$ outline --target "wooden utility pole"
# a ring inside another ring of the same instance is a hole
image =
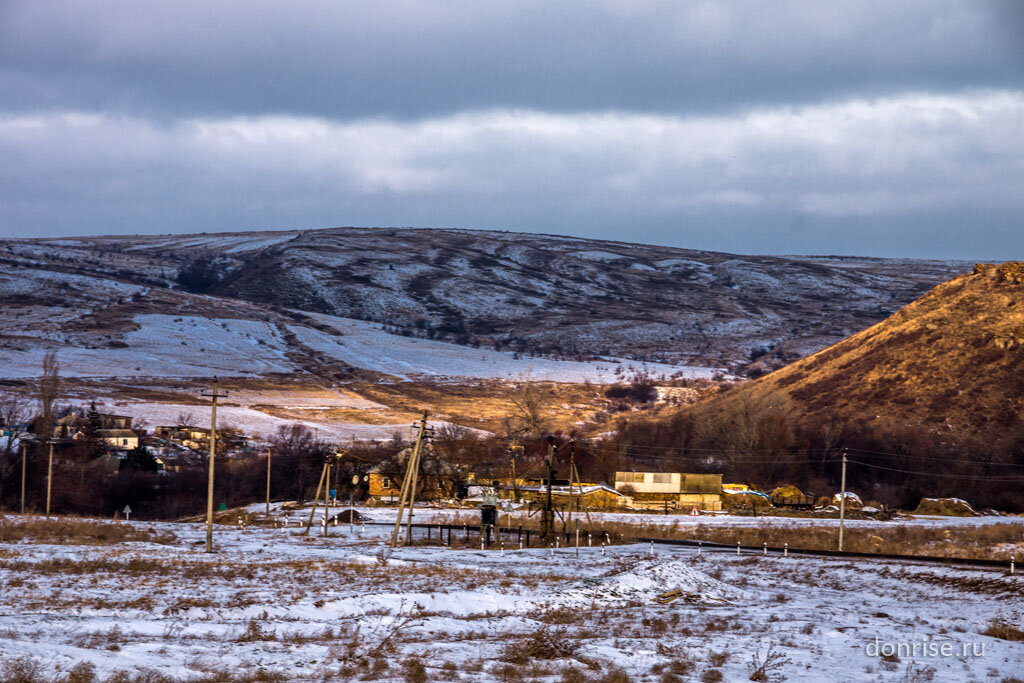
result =
[[[525,450],[522,444],[515,442],[510,446],[511,460],[511,468],[513,492],[513,500],[518,501],[518,489],[516,465],[516,459],[517,453],[521,453]]]
[[[548,472],[545,503],[541,519],[541,540],[548,541],[554,532],[554,526],[552,496],[552,483],[555,475],[554,462],[554,453],[555,449],[553,436],[548,435],[548,449],[547,458]]]
[[[843,551],[843,540],[845,509],[846,491],[846,478],[847,452],[844,448],[842,459],[841,490],[840,516],[838,546],[839,551]]]
[[[579,473],[575,464],[573,461],[570,476],[570,486],[572,486],[572,481],[575,481],[579,491],[579,498],[581,507],[586,517],[588,528],[591,528],[592,522],[589,513],[589,509],[585,502],[585,498]]]
[[[309,521],[303,535],[308,535],[312,525],[320,495],[321,489],[324,483],[329,467],[329,460],[325,459],[315,495],[314,498],[314,502]],[[326,505],[325,507],[325,519],[326,517]]]
[[[46,517],[48,520],[50,516],[51,502],[52,480],[53,450],[53,443],[51,439],[49,443],[49,457],[48,464],[47,485],[46,508]]]
[[[214,498],[214,485],[216,442],[216,419],[217,401],[219,397],[227,396],[227,393],[218,393],[218,378],[214,375],[212,393],[201,394],[211,398],[211,423],[209,439],[209,458],[208,491],[206,528],[206,541],[205,552],[213,553],[213,520]]]
[[[21,502],[20,506],[21,514],[25,515],[25,503],[26,481],[26,456],[27,444],[22,440],[22,456],[21,479]]]
[[[416,441],[411,454],[408,459],[400,497],[399,508],[392,538],[391,547],[397,547],[397,541],[407,499],[409,504],[409,514],[406,538],[408,542],[411,538],[411,527],[415,497],[415,490],[417,483],[420,458],[423,442],[427,432],[427,413],[425,410],[420,422]]]
[[[266,485],[266,516],[269,517],[270,513],[270,500],[271,478],[271,467],[272,447],[268,447],[267,451],[267,462]]]
[[[575,461],[574,457],[575,449],[575,440],[571,438],[569,443],[570,449],[569,485],[570,500],[569,500],[568,525],[570,528],[572,525],[572,513],[575,502],[575,492],[574,483]]]

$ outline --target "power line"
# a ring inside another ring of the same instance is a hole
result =
[[[907,470],[898,468],[893,468],[861,462],[861,461],[850,460],[847,462],[858,464],[865,467],[882,470],[924,476],[975,481],[980,481],[1017,482],[1024,483],[1024,476],[1011,476],[1007,477],[997,476],[969,475],[960,475],[951,473],[929,472]]]

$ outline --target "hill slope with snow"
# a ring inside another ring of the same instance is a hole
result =
[[[399,334],[575,359],[614,356],[699,366],[727,366],[739,372],[757,358],[756,368],[780,366],[825,347],[880,320],[940,282],[969,268],[967,263],[868,258],[745,256],[628,243],[491,231],[339,228],[325,230],[4,241],[0,245],[0,260],[6,267],[92,277],[153,289],[177,286],[176,278],[218,299],[218,306],[248,304],[265,316],[289,309],[373,322]]]

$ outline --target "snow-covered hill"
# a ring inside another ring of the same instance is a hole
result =
[[[288,309],[373,322],[399,334],[577,360],[607,356],[741,370],[753,361],[774,368],[820,349],[878,321],[938,283],[970,268],[967,263],[863,258],[744,256],[617,242],[491,231],[342,228],[325,230],[0,241],[0,262],[7,269],[35,270],[29,284],[41,278],[67,278],[66,292],[77,291],[88,301],[87,287],[73,278],[93,276],[104,280],[102,291],[135,286],[126,296],[149,301],[151,291],[162,290],[157,298],[183,297],[167,289],[181,272],[191,275],[184,280],[216,296],[216,308],[248,305],[254,319],[273,318]],[[29,293],[9,284],[2,299],[15,308]],[[146,312],[174,316],[177,310],[146,305]],[[324,345],[306,333],[314,349]]]

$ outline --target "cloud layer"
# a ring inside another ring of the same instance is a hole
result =
[[[1024,257],[1024,241],[1012,231],[1024,215],[1021,125],[1024,120],[1020,10],[1012,3],[675,3],[650,1],[537,3],[308,2],[299,6],[261,0],[215,3],[52,0],[0,4],[0,235],[112,232],[167,232],[349,224],[458,226],[566,233],[736,251],[839,252],[957,257]]]

